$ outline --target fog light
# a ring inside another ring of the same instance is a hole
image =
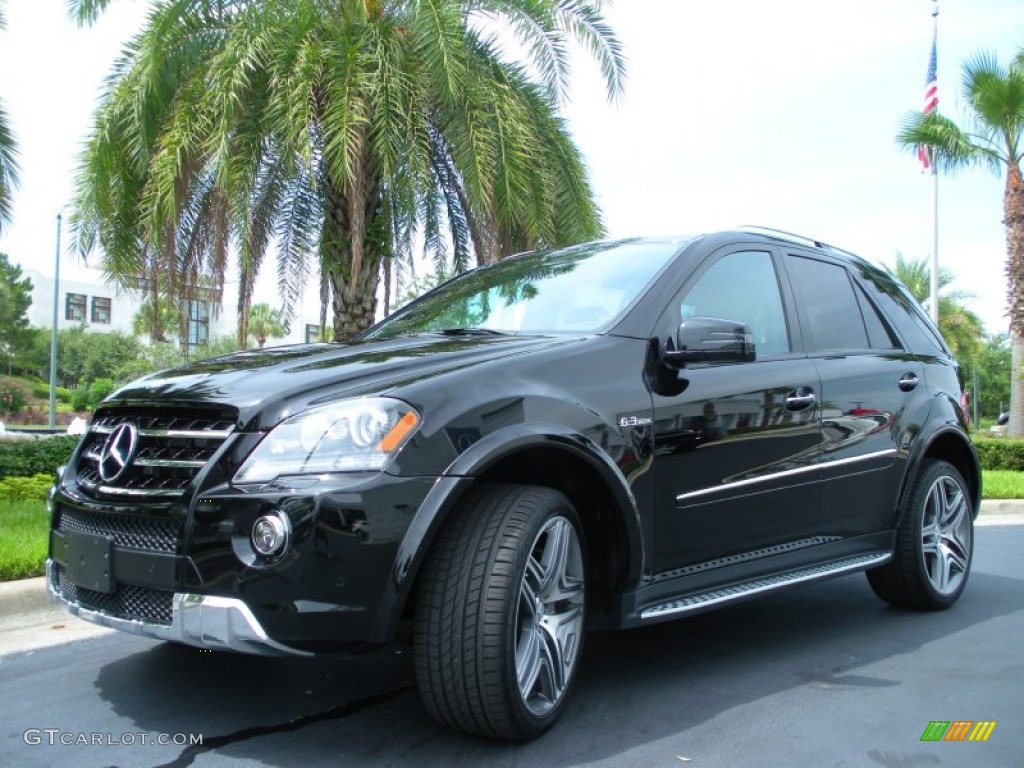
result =
[[[288,545],[290,537],[290,525],[286,517],[275,515],[265,515],[258,518],[253,525],[251,533],[251,541],[253,549],[260,555],[267,557],[271,557],[282,553]]]

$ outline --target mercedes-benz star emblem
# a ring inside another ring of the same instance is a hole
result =
[[[108,437],[99,455],[98,466],[99,474],[104,481],[110,482],[115,480],[122,475],[129,465],[135,453],[138,440],[138,431],[132,423],[122,423]]]

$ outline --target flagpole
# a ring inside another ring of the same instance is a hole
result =
[[[932,184],[932,237],[933,241],[932,254],[932,261],[930,279],[930,314],[933,322],[938,327],[939,317],[939,265],[938,258],[939,236],[938,179],[935,148],[929,148],[928,152],[932,155],[931,160]],[[933,0],[933,41],[937,40],[938,0]]]

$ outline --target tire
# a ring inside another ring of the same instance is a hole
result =
[[[491,485],[472,490],[440,532],[425,560],[418,585],[414,634],[414,658],[418,685],[425,707],[436,720],[470,734],[519,741],[535,738],[551,727],[563,710],[579,666],[586,615],[584,550],[578,518],[567,497],[551,489],[531,486]]]
[[[896,606],[932,610],[948,608],[956,602],[966,586],[973,557],[973,512],[966,484],[956,468],[945,461],[925,460],[912,486],[897,534],[896,546],[893,559],[885,565],[867,572],[869,583],[880,598]]]

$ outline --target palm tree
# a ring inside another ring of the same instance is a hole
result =
[[[940,331],[957,359],[972,366],[981,348],[984,337],[983,324],[978,316],[962,303],[971,296],[963,291],[946,291],[940,294],[938,311]],[[927,258],[909,260],[897,252],[895,268],[885,267],[886,271],[905,286],[914,298],[922,305],[929,299],[931,288],[930,281],[931,273]],[[940,268],[938,278],[940,292],[951,284],[955,278],[952,272],[947,269]]]
[[[913,114],[908,117],[896,139],[901,145],[916,152],[919,146],[931,147],[937,169],[955,170],[971,166],[987,166],[995,172],[1005,174],[1004,213],[1007,248],[1007,312],[1009,319],[1012,354],[1010,420],[1008,432],[1012,437],[1024,435],[1024,380],[1021,376],[1021,368],[1024,363],[1024,181],[1021,174],[1021,162],[1024,151],[1024,49],[1008,67],[1002,67],[991,53],[979,53],[964,63],[962,78],[962,97],[969,110],[969,129],[962,128],[949,118],[934,111],[926,115]]]
[[[18,169],[16,144],[7,122],[7,116],[2,104],[0,102],[0,232],[4,225],[10,221],[11,211],[11,201],[13,190],[18,186]],[[0,4],[0,31],[6,27],[2,6]]]
[[[239,339],[246,338],[252,288],[270,242],[278,240],[278,278],[286,317],[310,273],[318,270],[333,309],[334,338],[344,339],[369,326],[375,315],[378,275],[391,260],[410,260],[414,242],[422,242],[439,267],[458,272],[526,248],[563,245],[600,236],[602,229],[583,162],[557,109],[568,74],[568,41],[581,42],[599,61],[611,96],[620,92],[624,70],[618,44],[600,15],[601,0],[165,0],[155,3],[146,28],[128,45],[111,78],[80,168],[75,224],[81,248],[100,241],[112,267],[135,269],[142,253],[181,271],[222,278],[229,235],[240,257]],[[526,64],[508,60],[499,38],[484,31],[490,24],[524,44],[530,58]],[[92,20],[110,0],[72,0],[71,7],[83,23]]]
[[[282,338],[287,334],[287,326],[281,310],[271,308],[269,304],[263,303],[257,303],[251,307],[249,322],[249,335],[257,340],[258,347],[262,349],[269,337]]]
[[[176,334],[181,324],[181,311],[159,294],[149,296],[143,301],[133,318],[133,332],[136,336],[149,335],[152,342],[166,342],[169,336]]]

